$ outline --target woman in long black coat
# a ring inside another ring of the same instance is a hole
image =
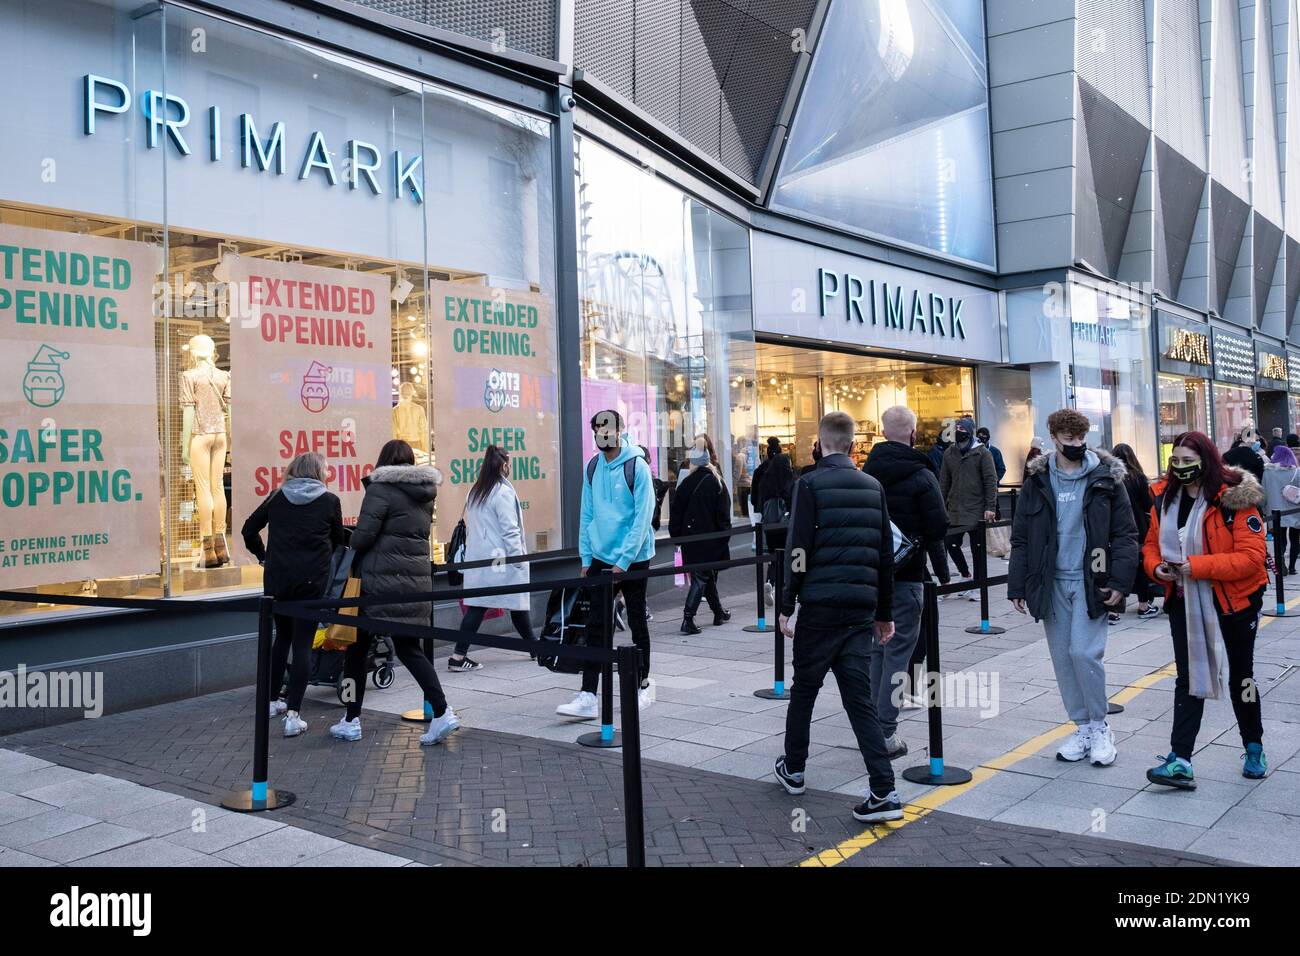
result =
[[[374,470],[364,481],[366,491],[350,543],[355,553],[354,567],[360,577],[362,595],[422,594],[432,591],[431,522],[440,474],[434,467],[416,465],[412,447],[398,438],[383,445]],[[424,746],[438,743],[461,725],[459,719],[448,704],[433,666],[423,653],[415,636],[389,635],[398,658],[416,680],[433,712],[429,731],[419,739]],[[356,741],[361,737],[360,715],[365,687],[365,660],[373,635],[358,628],[356,641],[347,650],[344,673],[351,691],[344,718],[330,729],[333,738]],[[428,600],[418,600],[369,606],[361,610],[368,617],[398,625],[425,627],[431,625],[432,605]]]
[[[683,479],[671,501],[670,514],[670,532],[673,537],[696,535],[729,529],[731,522],[731,498],[719,474],[709,460],[706,449],[702,454],[691,453],[691,472]],[[685,602],[681,633],[694,634],[702,633],[694,619],[702,599],[706,600],[714,615],[713,625],[721,625],[730,619],[730,612],[722,606],[717,587],[717,571],[691,572],[691,582]],[[681,545],[683,561],[686,565],[725,561],[729,559],[729,537],[718,538]]]

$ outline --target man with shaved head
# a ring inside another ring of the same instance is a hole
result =
[[[870,662],[871,687],[890,758],[895,759],[907,753],[907,744],[897,732],[899,704],[908,680],[909,665],[919,638],[925,581],[928,577],[925,562],[927,552],[937,552],[939,562],[944,562],[942,547],[949,521],[937,480],[928,466],[927,456],[914,448],[917,418],[909,406],[899,405],[888,408],[880,419],[886,441],[874,445],[863,469],[884,487],[889,517],[903,534],[918,544],[906,561],[894,568],[892,610],[896,635],[888,644],[873,643]]]

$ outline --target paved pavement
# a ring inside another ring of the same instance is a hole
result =
[[[1132,614],[1110,631],[1107,676],[1126,713],[1112,718],[1121,755],[1113,768],[1068,765],[1051,758],[1067,732],[1040,628],[1018,616],[995,594],[994,623],[1008,628],[1003,636],[967,635],[962,628],[977,621],[978,606],[955,598],[940,603],[943,667],[972,675],[997,696],[944,709],[946,760],[976,773],[972,785],[932,789],[898,781],[909,815],[904,824],[864,829],[847,813],[865,785],[862,766],[832,680],[817,704],[806,796],[790,798],[771,781],[771,762],[780,751],[785,704],[752,697],[771,680],[772,637],[739,630],[754,614],[751,586],[728,600],[737,614],[732,624],[690,638],[676,634],[680,592],[652,599],[656,704],[643,714],[647,847],[651,864],[883,865],[888,864],[1094,865],[1300,862],[1300,684],[1295,672],[1300,639],[1294,619],[1264,619],[1256,652],[1272,776],[1258,783],[1240,778],[1239,742],[1227,702],[1210,702],[1195,762],[1200,788],[1192,793],[1153,790],[1142,775],[1156,753],[1166,750],[1172,700],[1169,637],[1164,619],[1139,623]],[[297,805],[251,818],[214,808],[224,791],[248,785],[251,691],[238,691],[1,738],[0,749],[0,863],[151,861],[159,864],[448,865],[605,865],[623,862],[620,755],[573,746],[575,736],[593,727],[555,716],[554,707],[572,697],[576,682],[504,652],[484,649],[480,672],[441,676],[467,727],[442,748],[419,748],[417,728],[390,716],[417,704],[418,692],[403,672],[389,691],[367,690],[364,740],[353,745],[326,739],[325,728],[339,713],[331,690],[312,689],[304,710],[312,729],[294,741],[272,736],[272,783],[300,794]],[[927,735],[923,712],[906,712],[901,731],[913,750],[895,766],[924,762]]]

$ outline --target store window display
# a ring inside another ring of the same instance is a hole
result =
[[[216,344],[208,335],[197,335],[190,339],[188,349],[195,366],[181,374],[179,400],[183,415],[181,447],[184,463],[192,473],[195,491],[195,509],[198,516],[203,553],[202,566],[206,568],[219,567],[231,561],[226,542],[226,525],[227,511],[224,488],[224,476],[228,446],[231,381],[230,373],[217,367],[215,361]]]
[[[557,363],[554,358],[554,239],[550,121],[223,19],[167,4],[142,16],[118,0],[18,0],[25,34],[49,38],[48,56],[23,57],[17,33],[0,30],[0,78],[25,63],[32,92],[7,113],[19,151],[76,136],[55,181],[33,194],[30,180],[0,172],[0,243],[42,249],[41,262],[79,255],[107,262],[106,287],[68,291],[116,301],[118,327],[98,329],[111,353],[47,333],[49,349],[0,347],[22,363],[17,403],[35,415],[46,401],[67,421],[92,386],[101,393],[84,406],[120,464],[94,480],[124,501],[105,512],[103,559],[43,567],[4,583],[50,595],[47,603],[0,605],[0,616],[56,609],[60,594],[145,597],[200,594],[260,587],[262,568],[229,533],[282,484],[288,461],[304,450],[326,456],[329,488],[343,500],[356,499],[384,441],[400,436],[448,477],[438,504],[446,518],[430,538],[430,559],[438,559],[482,458],[481,441],[509,440],[533,549],[555,544],[559,523]],[[95,133],[83,129],[84,113],[60,91],[94,89],[70,63],[112,78],[139,94],[149,88],[191,104],[186,153],[170,135],[140,136],[149,119],[137,110],[93,110]],[[351,140],[403,158],[404,185],[374,191],[367,177],[334,152]],[[318,129],[327,144],[303,177],[276,176],[276,163],[240,163],[246,148],[273,155]],[[42,518],[8,511],[5,532],[41,534]],[[425,183],[424,155],[437,158],[438,184]],[[188,38],[202,28],[208,54],[195,55]],[[257,121],[258,143],[248,140],[244,112]],[[51,294],[65,283],[49,281],[31,295]],[[14,161],[39,167],[25,152]]]

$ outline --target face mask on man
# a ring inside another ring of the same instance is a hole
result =
[[[969,432],[960,430],[955,433],[955,440],[958,445],[964,445],[970,441],[971,435]]]
[[[1087,449],[1086,445],[1061,445],[1060,450],[1063,456],[1068,460],[1072,462],[1079,462],[1083,461],[1087,453]]]

